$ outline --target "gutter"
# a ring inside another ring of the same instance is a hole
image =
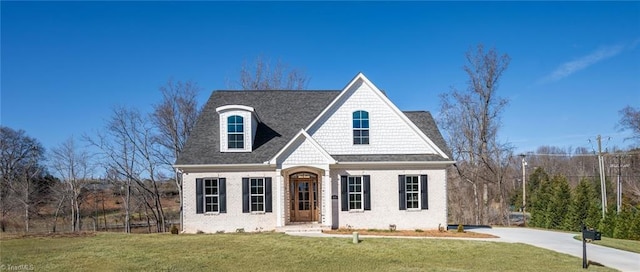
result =
[[[270,165],[262,163],[253,163],[251,164],[185,164],[180,164],[172,165],[172,167],[179,170],[190,169],[234,169],[257,168],[275,168],[275,165]]]

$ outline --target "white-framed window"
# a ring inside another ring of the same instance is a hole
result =
[[[406,207],[408,209],[420,209],[420,187],[419,176],[405,176],[405,180]]]
[[[222,177],[209,177],[205,178],[196,178],[196,214],[213,213],[226,213],[226,178]]]
[[[398,175],[399,203],[399,210],[427,210],[429,205],[428,183],[428,179],[427,175],[422,174],[418,175]]]
[[[203,179],[204,193],[204,212],[209,213],[213,212],[214,213],[220,212],[220,197],[219,184],[218,179]]]
[[[244,149],[244,117],[237,115],[232,115],[227,118],[227,141],[229,149]]]
[[[250,212],[265,212],[265,178],[250,178]]]
[[[358,145],[369,144],[369,115],[367,111],[359,110],[353,112],[352,116],[353,124],[353,144]]]
[[[366,211],[371,210],[371,175],[354,176],[340,175],[341,191],[341,211]]]
[[[348,188],[349,210],[363,210],[363,191],[362,176],[348,176]]]

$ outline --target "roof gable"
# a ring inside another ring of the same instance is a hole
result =
[[[297,135],[293,137],[291,141],[270,160],[267,162],[270,164],[276,164],[280,165],[284,164],[295,165],[331,164],[337,162],[305,131],[301,130]]]
[[[435,154],[447,159],[450,157],[437,145],[401,111],[372,83],[360,72],[341,92],[306,128],[309,134],[325,148],[331,155],[374,154]],[[364,110],[369,112],[370,120],[370,145],[352,145],[351,130],[351,113],[356,110]],[[336,132],[344,134],[340,137],[335,137]]]

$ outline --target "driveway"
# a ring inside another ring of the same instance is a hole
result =
[[[572,239],[577,234],[524,228],[478,228],[471,231],[475,232],[492,234],[501,237],[494,240],[496,241],[515,243],[523,243],[563,253],[582,258],[582,241]],[[587,259],[621,271],[640,271],[640,254],[605,247],[588,243],[587,246]]]

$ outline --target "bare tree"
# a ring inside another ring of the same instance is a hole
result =
[[[0,125],[0,208],[2,216],[0,223],[1,230],[5,232],[7,216],[17,203],[22,204],[24,213],[24,227],[26,232],[28,232],[31,212],[34,200],[33,196],[38,193],[39,189],[35,183],[35,178],[44,172],[40,164],[44,159],[44,149],[40,143],[35,139],[30,137],[22,130],[15,130]]]
[[[190,81],[184,82],[179,81],[175,83],[170,80],[166,85],[160,88],[162,95],[162,101],[154,106],[154,110],[151,119],[158,132],[157,137],[158,144],[162,147],[159,153],[161,161],[167,168],[167,170],[172,171],[172,167],[190,135],[200,111],[198,107],[196,98],[200,89],[196,83]],[[175,183],[178,190],[181,204],[180,213],[180,220],[182,220],[182,184],[179,173],[175,171]],[[179,223],[182,227],[182,221]]]
[[[471,50],[466,53],[467,64],[463,68],[469,78],[468,87],[464,92],[454,89],[449,93],[441,95],[441,125],[448,134],[448,141],[458,162],[456,166],[458,175],[472,187],[475,210],[474,220],[476,224],[487,223],[488,219],[490,184],[498,184],[501,189],[505,166],[503,162],[508,162],[508,157],[511,156],[508,145],[500,143],[496,140],[499,127],[501,114],[509,101],[499,97],[497,93],[499,79],[507,68],[510,60],[508,55],[499,56],[495,49],[486,50],[479,44],[475,50]],[[500,204],[504,207],[504,201]]]
[[[70,137],[58,146],[52,149],[52,166],[57,172],[62,180],[68,185],[65,191],[65,198],[69,200],[71,205],[71,231],[80,231],[81,227],[81,217],[80,208],[82,200],[81,195],[83,190],[88,183],[93,170],[90,159],[90,155],[86,150],[82,150],[77,147],[74,138]]]
[[[619,123],[622,129],[627,129],[631,130],[632,134],[631,139],[635,139],[636,141],[640,141],[640,110],[634,108],[630,106],[628,106],[619,111],[619,113],[621,116]]]
[[[236,86],[243,90],[302,90],[306,88],[309,80],[309,78],[304,71],[298,68],[291,68],[280,60],[276,61],[274,65],[270,60],[260,56],[256,58],[255,63],[249,64],[245,61],[242,66],[240,72],[240,77],[235,86],[230,86],[230,88],[235,88]]]
[[[105,168],[116,173],[118,178],[122,176],[125,180],[127,196],[125,223],[128,231],[130,206],[129,199],[133,184],[143,193],[144,203],[151,209],[153,218],[158,232],[162,232],[166,230],[164,213],[161,201],[161,195],[157,183],[164,178],[161,167],[163,162],[160,153],[161,148],[156,136],[157,134],[149,119],[136,110],[119,107],[114,110],[113,114],[106,127],[106,133],[98,135],[97,139],[88,139],[92,144],[100,149],[102,158]]]

